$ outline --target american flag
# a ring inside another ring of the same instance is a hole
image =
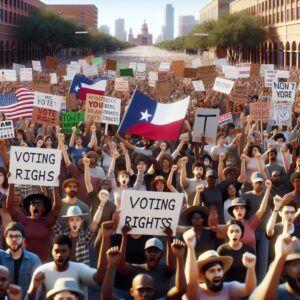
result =
[[[4,94],[0,94],[0,112],[5,113],[6,119],[11,120],[19,120],[20,117],[25,118],[31,118],[32,116],[33,105],[34,97],[34,92],[25,88],[21,87],[16,90],[15,93]]]

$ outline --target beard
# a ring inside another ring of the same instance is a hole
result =
[[[285,274],[285,278],[289,285],[291,286],[292,290],[293,290],[297,293],[300,294],[300,285],[298,284],[296,279],[287,274]]]
[[[218,285],[214,284],[214,282],[209,280],[206,278],[205,277],[205,282],[208,289],[214,292],[220,292],[222,290],[223,286],[223,280],[220,281],[222,282]]]
[[[16,252],[22,247],[22,243],[20,244],[14,249],[10,247],[9,248],[12,252]]]

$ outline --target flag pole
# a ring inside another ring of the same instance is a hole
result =
[[[127,114],[127,111],[128,113],[130,107],[132,103],[133,98],[137,90],[137,87],[136,87],[131,97],[131,99],[126,111],[120,124],[118,128],[117,133],[119,133],[119,129],[120,129]]]

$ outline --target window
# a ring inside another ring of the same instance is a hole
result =
[[[294,8],[292,8],[292,11],[291,20],[295,20],[296,18],[296,9]]]
[[[300,7],[298,7],[297,10],[297,19],[300,19]]]
[[[11,25],[12,21],[12,12],[9,12],[9,17],[8,21]]]
[[[284,13],[285,12],[281,11],[281,22],[284,22],[285,21],[284,17]]]
[[[287,9],[286,14],[286,20],[287,22],[290,21],[290,11],[291,10]]]
[[[277,17],[276,22],[279,23],[280,21],[280,14],[281,13],[277,12]]]

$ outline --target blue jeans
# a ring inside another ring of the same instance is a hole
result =
[[[256,264],[257,284],[261,283],[266,274],[268,265],[268,264],[269,242],[264,231],[257,231],[256,234],[256,255],[257,259]]]

